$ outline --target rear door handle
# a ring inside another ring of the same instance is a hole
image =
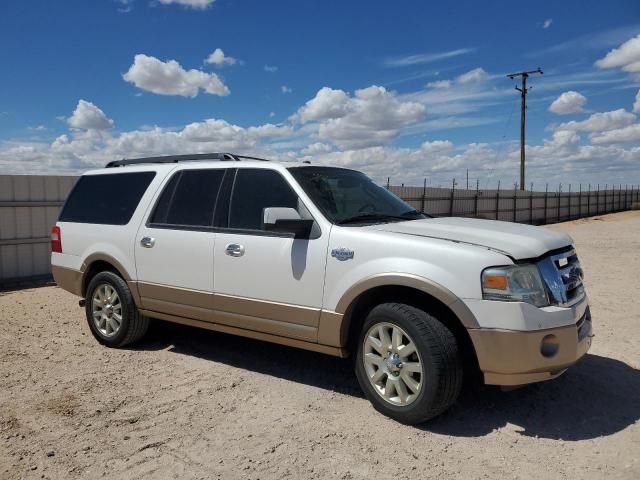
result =
[[[245,252],[245,247],[239,244],[228,244],[225,248],[225,253],[230,256],[235,257],[241,257]]]
[[[155,239],[152,237],[144,236],[140,241],[141,246],[145,248],[151,248],[153,247],[155,243]]]

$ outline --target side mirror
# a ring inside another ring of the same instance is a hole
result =
[[[283,233],[292,233],[295,238],[308,238],[312,229],[314,221],[310,219],[302,219],[297,211],[293,208],[281,207],[268,207],[263,209],[263,224],[264,230],[269,231]]]

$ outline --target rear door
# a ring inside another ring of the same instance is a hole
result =
[[[135,248],[139,291],[143,308],[152,311],[202,320],[211,320],[213,300],[213,271],[215,234],[212,227],[214,211],[225,169],[194,169],[181,170],[173,174],[165,184],[146,222],[139,228]]]
[[[292,235],[265,231],[262,224],[264,209],[268,207],[294,207],[303,218],[313,218],[281,172],[272,169],[238,168],[233,186],[227,217],[219,221],[214,250],[215,275],[214,284],[216,317],[215,321],[252,330],[309,341],[316,341],[319,318],[322,302],[326,256],[329,231],[321,231],[316,223],[311,239],[295,239]]]

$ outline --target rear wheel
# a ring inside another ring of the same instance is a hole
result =
[[[140,339],[146,332],[148,328],[148,319],[139,313],[135,304],[130,290],[126,282],[118,275],[109,271],[103,271],[94,276],[87,287],[85,307],[87,320],[92,333],[101,344],[111,347],[121,347],[132,343]]]
[[[366,318],[359,338],[356,362],[356,376],[367,397],[378,411],[390,417],[407,424],[421,423],[442,413],[454,403],[461,389],[463,368],[456,340],[452,332],[433,316],[412,306],[396,303],[387,303],[376,306]]]

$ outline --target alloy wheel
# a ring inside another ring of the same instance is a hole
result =
[[[373,325],[366,334],[362,351],[364,355],[362,359],[367,377],[374,390],[387,402],[396,406],[408,406],[416,400],[423,385],[424,367],[414,342],[408,334],[400,327],[391,323],[382,322]]]
[[[122,325],[122,304],[117,292],[113,286],[107,283],[102,283],[97,286],[92,297],[92,316],[95,327],[102,335],[108,338],[116,335],[119,331]]]

